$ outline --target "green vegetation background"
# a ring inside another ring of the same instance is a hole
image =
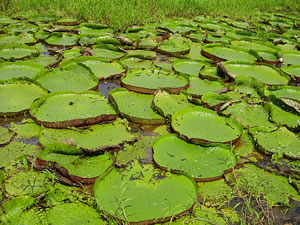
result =
[[[0,10],[4,14],[9,15],[16,12],[21,12],[33,14],[40,13],[51,13],[59,16],[76,17],[80,19],[108,24],[116,30],[125,28],[130,25],[137,24],[143,24],[160,20],[166,17],[190,17],[202,14],[224,16],[229,16],[233,18],[250,19],[252,15],[259,11],[275,12],[282,11],[300,11],[300,0],[0,0]]]

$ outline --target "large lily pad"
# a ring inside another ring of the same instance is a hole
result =
[[[137,69],[127,72],[125,77],[121,78],[121,84],[129,90],[141,93],[150,94],[154,94],[158,88],[164,88],[168,89],[172,93],[176,93],[182,90],[184,90],[189,87],[189,82],[188,78],[182,75],[178,76],[170,72],[167,72],[163,70],[153,69]]]
[[[26,45],[24,44],[10,44],[6,45],[0,46],[0,58],[2,58],[6,60],[15,59],[20,59],[25,58],[34,57],[39,55],[39,52],[35,47]]]
[[[35,145],[23,144],[25,143],[13,141],[12,142],[1,148],[0,149],[0,167],[6,166],[14,162],[15,160],[19,159],[23,156],[32,156],[36,154],[37,150]]]
[[[283,63],[286,64],[296,65],[300,65],[300,55],[299,51],[293,50],[295,51],[283,51],[279,52],[280,56],[281,54],[283,58]]]
[[[101,58],[116,59],[123,57],[125,54],[124,52],[119,49],[119,48],[112,45],[106,44],[108,45],[102,44],[97,45],[93,46],[93,50],[96,56]]]
[[[198,98],[207,93],[213,93],[224,88],[224,85],[219,81],[211,81],[195,77],[191,77],[190,80],[190,86],[187,91],[190,94],[194,97],[198,97]]]
[[[190,144],[179,138],[174,134],[168,134],[158,138],[153,145],[153,149],[154,153],[153,156],[156,163],[159,167],[168,171],[180,171],[186,173],[197,181],[206,181],[220,179],[224,173],[230,171],[234,167],[237,162],[237,160],[234,154],[231,150],[231,148],[225,145],[218,145],[207,147],[203,147],[200,145]]]
[[[81,63],[89,67],[96,77],[100,80],[105,79],[109,79],[121,76],[125,71],[125,69],[120,63],[116,62],[109,62],[105,60],[101,59],[97,57],[87,56],[82,56],[84,57],[79,57],[72,60],[71,62],[73,61],[79,63]],[[67,63],[66,61],[63,65],[64,65],[68,64]]]
[[[1,126],[0,127],[0,146],[3,146],[7,144],[11,141],[15,134],[15,133],[8,129],[8,128]]]
[[[293,66],[285,67],[281,67],[281,70],[293,77],[298,81],[300,81],[300,65],[291,65]]]
[[[65,155],[57,153],[50,153],[46,154],[41,154],[36,162],[43,164],[51,168],[58,170],[60,174],[66,177],[75,183],[81,183],[90,184],[94,183],[97,177],[102,175],[110,167],[113,162],[113,158],[110,154],[106,153],[96,156],[91,156],[93,157],[88,156],[70,155]]]
[[[168,117],[173,115],[174,114],[178,111],[187,108],[200,108],[202,107],[191,103],[188,101],[188,97],[184,94],[180,94],[174,95],[162,90],[158,90],[154,96],[153,99],[153,104],[152,104],[154,108],[158,113],[164,117]]]
[[[293,112],[288,110],[284,110],[282,109],[278,106],[274,104],[269,104],[271,113],[270,115],[270,119],[280,125],[284,125],[292,129],[296,129],[299,127],[298,122],[299,120],[300,122],[300,116]]]
[[[49,210],[48,219],[49,224],[56,225],[69,225],[73,224],[88,225],[92,224],[95,225],[102,225],[106,224],[95,209],[85,204],[81,203],[63,203],[65,204],[61,204],[54,207]]]
[[[84,92],[80,93],[70,92],[59,92],[50,94],[42,98],[31,105],[30,112],[32,116],[37,123],[46,127],[57,128],[64,128],[70,126],[81,126],[85,125],[98,123],[102,121],[107,121],[112,120],[116,118],[116,113],[112,106],[108,104],[106,99],[98,93],[92,92]]]
[[[231,174],[226,174],[226,179],[238,184],[245,190],[249,192],[258,197],[263,195],[270,205],[274,206],[278,204],[289,205],[289,197],[299,201],[299,195],[295,189],[289,184],[288,178],[267,172],[262,169],[255,166],[251,164],[248,164],[241,168],[234,171],[235,175]]]
[[[78,40],[78,36],[73,34],[74,35],[69,35],[67,34],[54,32],[49,38],[45,40],[48,44],[52,45],[63,46],[71,46],[76,44]]]
[[[178,36],[173,36],[175,37],[171,37],[167,40],[163,41],[163,43],[159,46],[158,47],[158,51],[164,54],[185,54],[189,52],[190,46],[188,40]]]
[[[188,177],[181,175],[177,175],[165,172],[158,169],[154,169],[152,165],[145,165],[141,166],[136,162],[124,169],[118,169],[114,168],[108,173],[105,176],[98,178],[94,186],[94,190],[96,202],[103,210],[119,220],[130,222],[139,222],[145,224],[151,224],[157,222],[163,222],[168,220],[175,215],[180,214],[191,208],[197,200],[197,191],[194,182]]]
[[[130,142],[134,140],[134,136],[130,132],[125,120],[118,119],[112,123],[108,123],[100,125],[94,125],[87,129],[82,129],[78,130],[72,129],[59,129],[61,130],[53,129],[48,129],[44,128],[41,132],[39,137],[39,141],[42,145],[46,146],[46,145],[58,142],[64,144],[68,144],[68,140],[71,141],[72,139],[72,146],[91,152],[108,149],[109,148],[120,148],[123,143]]]
[[[31,171],[21,171],[5,180],[4,184],[6,192],[9,196],[21,196],[23,195],[36,196],[43,193],[48,191],[52,182],[47,175],[30,170]]]
[[[129,57],[124,57],[121,61],[121,63],[127,67],[129,69],[147,68],[151,68],[152,66],[152,62],[151,60],[147,60],[135,57],[127,56]]]
[[[258,144],[264,151],[274,153],[280,153],[286,156],[291,158],[300,159],[300,151],[299,153],[300,145],[300,140],[298,136],[297,136],[293,133],[287,130],[287,129],[283,127],[273,132],[267,133],[262,133],[264,132],[259,133],[254,136]]]
[[[76,91],[78,92],[85,91],[96,88],[99,82],[96,76],[92,72],[89,68],[82,64],[74,63],[62,68],[57,68],[38,75],[34,78],[35,80],[52,92],[59,91]]]
[[[300,91],[299,87],[288,86],[284,86],[282,87],[270,88],[265,91],[265,95],[268,96],[274,96],[278,98],[284,98],[293,100],[298,101],[300,101]]]
[[[253,41],[241,40],[235,40],[231,42],[231,45],[241,47],[246,49],[259,50],[264,50],[268,51],[277,52],[279,51],[279,48],[278,48],[272,44],[268,42],[257,41],[251,40]]]
[[[198,185],[198,189],[200,197],[203,201],[206,206],[214,206],[221,205],[232,199],[234,195],[232,188],[223,180],[225,179],[220,179],[220,180],[208,182],[199,182]]]
[[[264,83],[264,84],[275,85],[285,85],[290,81],[289,77],[285,75],[278,70],[269,66],[263,65],[251,64],[253,63],[234,62],[229,61],[224,63],[220,63],[219,65],[224,72],[229,76],[234,79],[239,76],[249,76],[254,78]]]
[[[256,61],[256,57],[250,54],[246,51],[241,49],[231,48],[222,45],[216,44],[210,44],[205,46],[204,46],[201,51],[204,56],[216,61],[226,61],[228,60],[237,61],[237,60],[245,62],[252,62]]]
[[[44,88],[30,80],[19,78],[21,79],[12,79],[8,81],[4,81],[0,82],[0,116],[12,116],[20,114],[29,110],[29,108],[33,101],[39,98],[47,93],[47,92]]]
[[[131,92],[123,88],[119,88],[121,89],[116,89],[110,92],[110,96],[109,97],[110,101],[114,103],[119,112],[120,112],[121,116],[126,118],[130,121],[143,124],[164,124],[164,119],[151,108],[152,104],[152,100],[153,96],[151,95],[142,94]]]
[[[10,63],[10,62],[0,64],[0,80],[7,80],[12,78],[23,77],[33,78],[36,74],[43,71],[44,69],[44,67],[38,64],[29,62],[23,62],[19,61],[19,62]]]
[[[231,118],[222,117],[217,115],[214,111],[206,109],[186,109],[179,111],[172,116],[172,120],[171,124],[174,131],[182,137],[192,142],[199,143],[208,143],[212,142],[227,143],[231,143],[236,141],[240,136],[242,132],[242,128],[240,124],[235,120]]]
[[[270,122],[269,120],[269,116],[268,112],[263,106],[259,104],[255,105],[246,103],[248,102],[243,101],[241,102],[235,103],[230,106],[223,111],[224,114],[232,115],[245,127],[267,130],[273,130],[277,127],[276,126],[275,124]]]
[[[174,69],[178,72],[184,73],[190,75],[198,76],[200,72],[201,68],[205,67],[203,66],[208,66],[210,65],[208,62],[195,60],[179,59],[177,60],[175,60],[172,65]]]

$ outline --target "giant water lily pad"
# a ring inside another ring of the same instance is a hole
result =
[[[268,42],[257,41],[251,40],[253,41],[241,40],[235,40],[231,42],[231,45],[236,46],[247,49],[258,50],[264,50],[268,51],[277,52],[279,51],[279,48],[278,48],[272,44]]]
[[[187,88],[189,86],[189,82],[188,78],[182,75],[179,76],[172,73],[161,70],[155,69],[137,69],[128,71],[125,77],[121,78],[121,84],[128,89],[136,92],[150,94],[154,94],[158,88],[164,88],[168,89],[171,93],[176,93]]]
[[[204,56],[209,58],[213,60],[220,61],[228,61],[226,60],[238,61],[236,60],[247,62],[252,62],[256,61],[256,57],[248,53],[247,51],[239,49],[231,48],[224,46],[216,44],[210,44],[205,46],[204,46],[201,51]]]
[[[158,47],[158,51],[164,54],[185,54],[189,52],[190,46],[188,40],[178,36],[173,36],[175,37],[171,37],[167,40],[163,41],[163,43],[159,46]]]
[[[135,140],[134,137],[130,132],[125,120],[118,119],[112,123],[108,123],[104,124],[91,126],[90,128],[77,130],[73,129],[59,129],[61,130],[53,129],[48,129],[44,128],[41,132],[39,137],[39,141],[42,145],[47,146],[45,145],[55,143],[57,142],[62,143],[66,145],[68,140],[72,140],[72,145],[84,150],[91,152],[108,149],[109,148],[120,148],[121,144]]]
[[[116,89],[110,92],[110,101],[114,103],[119,112],[120,112],[121,116],[126,118],[130,121],[143,124],[164,124],[164,119],[151,108],[153,95],[141,94],[129,91],[123,88],[119,88],[121,89]]]
[[[94,186],[95,199],[100,208],[117,219],[129,222],[140,222],[144,224],[151,224],[157,222],[163,222],[168,220],[175,215],[180,214],[191,208],[197,200],[197,193],[195,184],[189,177],[163,172],[158,169],[154,169],[152,165],[145,165],[141,166],[136,162],[124,169],[118,169],[114,168],[108,173],[105,176],[98,178]]]
[[[106,99],[98,93],[92,92],[84,92],[80,93],[70,92],[59,92],[50,94],[42,98],[31,105],[30,113],[34,119],[37,123],[46,127],[59,128],[64,128],[70,126],[81,126],[89,124],[93,124],[98,123],[102,121],[107,121],[112,120],[116,118],[116,113],[112,106],[108,104]]]
[[[221,205],[230,200],[234,197],[234,194],[232,188],[223,180],[225,179],[220,179],[220,180],[208,182],[199,182],[198,184],[198,188],[199,194],[201,199],[203,199],[204,204],[208,206],[214,206]]]
[[[298,101],[299,103],[300,99],[300,89],[299,87],[289,86],[284,86],[282,87],[274,88],[270,88],[265,91],[265,95],[268,96],[273,96],[277,98],[283,98]]]
[[[185,73],[185,74],[198,76],[200,72],[201,68],[205,67],[203,66],[208,66],[210,65],[208,62],[195,60],[179,59],[177,60],[175,60],[172,64],[173,68],[178,72]]]
[[[44,69],[44,67],[38,64],[29,62],[23,62],[19,61],[19,62],[10,63],[10,62],[0,64],[0,80],[7,80],[12,78],[23,77],[33,78],[36,74],[43,71]]]
[[[16,160],[21,158],[23,156],[32,156],[36,154],[36,147],[35,145],[25,144],[21,142],[12,141],[12,142],[1,148],[0,149],[0,167],[6,166],[12,163]]]
[[[289,184],[288,178],[267,172],[262,169],[255,166],[251,164],[247,164],[242,168],[238,169],[234,171],[235,175],[231,174],[226,174],[226,179],[238,184],[245,190],[258,197],[263,195],[270,205],[274,206],[275,205],[280,204],[289,205],[289,197],[299,201],[300,200],[299,195],[295,189]]]
[[[33,120],[29,119],[28,120],[24,120],[21,124],[13,123],[9,124],[11,125],[11,130],[15,132],[17,134],[17,138],[20,139],[28,139],[36,137],[39,135],[41,128],[40,126],[36,124]]]
[[[297,136],[293,133],[287,130],[287,129],[283,127],[273,132],[267,133],[262,133],[264,132],[259,133],[254,136],[258,144],[264,151],[274,153],[280,153],[288,157],[293,158],[300,159],[300,151],[299,153],[300,145],[300,140],[298,136]]]
[[[42,85],[52,92],[59,91],[76,91],[78,92],[85,91],[96,88],[99,82],[96,76],[92,73],[90,69],[83,65],[75,63],[62,68],[57,68],[38,75],[34,79]]]
[[[109,62],[105,60],[101,59],[97,57],[87,56],[82,56],[84,57],[79,57],[72,60],[72,61],[84,64],[85,65],[89,68],[91,69],[91,70],[94,74],[100,80],[104,79],[108,79],[121,76],[124,71],[125,73],[125,69],[120,63],[116,62]],[[63,65],[67,64],[67,62],[66,61]]]
[[[170,171],[179,171],[184,172],[198,181],[205,181],[214,180],[218,179],[222,177],[224,173],[230,171],[234,167],[237,162],[237,160],[234,154],[231,150],[231,148],[225,145],[218,145],[207,147],[203,147],[200,145],[190,144],[179,138],[174,134],[169,134],[159,137],[155,142],[153,146],[154,155],[153,156],[156,163],[160,168]]]
[[[0,82],[0,116],[6,115],[7,116],[12,116],[20,114],[27,111],[34,100],[35,100],[46,94],[48,92],[44,88],[37,84],[29,80],[23,79],[10,79],[12,80]]]
[[[223,111],[224,114],[232,115],[245,127],[261,129],[267,130],[271,130],[276,128],[276,125],[274,124],[269,121],[269,115],[267,110],[261,105],[248,104],[247,102],[243,101],[244,102],[235,103],[230,106]]]
[[[191,77],[190,80],[190,86],[187,91],[190,94],[194,97],[198,97],[198,98],[207,93],[213,93],[224,88],[224,86],[221,81],[211,81],[195,77]]]
[[[300,122],[300,116],[293,112],[288,110],[284,110],[274,104],[270,104],[270,111],[271,109],[270,119],[280,125],[284,125],[288,127],[288,128],[295,129],[299,127],[298,122],[299,120]]]
[[[29,171],[21,171],[5,180],[4,184],[7,194],[11,196],[21,196],[23,195],[36,196],[45,192],[48,191],[52,182],[47,175],[33,171]]]
[[[35,47],[26,45],[24,44],[10,44],[6,45],[0,46],[0,58],[2,58],[6,60],[15,59],[20,59],[25,58],[38,56],[39,54],[39,52]]]
[[[90,224],[97,225],[102,225],[106,224],[97,211],[91,207],[85,204],[81,203],[63,203],[65,204],[61,204],[54,207],[49,210],[48,219],[49,224],[56,225],[69,225],[73,224],[90,225]]]
[[[126,66],[127,66],[128,69],[146,68],[151,68],[152,66],[152,62],[151,60],[147,60],[135,57],[127,56],[129,57],[124,57],[121,61],[122,64]]]
[[[182,137],[192,142],[199,143],[208,143],[212,142],[227,143],[231,143],[236,141],[240,136],[242,132],[242,128],[240,124],[235,120],[231,118],[222,117],[216,114],[214,111],[206,109],[186,109],[179,111],[172,116],[172,120],[171,125],[174,131]]]
[[[293,66],[285,67],[281,67],[281,70],[290,75],[291,76],[292,76],[298,81],[300,81],[300,65],[291,65]]]
[[[113,158],[110,154],[106,153],[96,156],[89,156],[69,155],[65,155],[57,153],[52,153],[44,154],[42,153],[39,157],[38,163],[48,164],[49,168],[53,167],[58,170],[59,170],[62,175],[69,178],[72,182],[77,183],[84,183],[89,184],[94,183],[96,178],[101,175],[110,167],[113,162]],[[41,160],[45,160],[42,163]],[[63,175],[61,171],[64,171]]]
[[[76,44],[78,40],[78,36],[73,34],[74,35],[70,35],[62,33],[58,33],[54,32],[49,38],[45,40],[48,44],[52,45],[67,46],[71,46]]]
[[[264,84],[275,85],[285,85],[289,82],[290,78],[285,75],[278,70],[269,66],[263,65],[251,64],[253,63],[234,62],[229,61],[224,63],[220,63],[219,65],[224,72],[229,76],[234,79],[239,76],[247,76],[252,77],[264,83]]]
[[[152,104],[155,110],[161,115],[165,117],[171,116],[178,111],[187,108],[201,108],[201,106],[196,105],[189,102],[187,96],[183,94],[179,94],[175,95],[162,90],[158,90],[156,94],[154,95],[153,100],[153,104]]]
[[[125,54],[124,52],[119,49],[119,48],[112,45],[106,44],[108,45],[102,44],[97,45],[93,46],[93,50],[96,56],[101,58],[116,59],[123,57]]]
[[[0,146],[3,146],[7,144],[11,141],[15,134],[15,133],[8,129],[8,128],[1,126],[0,127]]]
[[[286,64],[296,65],[300,65],[300,55],[299,51],[293,50],[295,51],[283,51],[279,52],[280,56],[281,54],[283,58],[283,63]]]

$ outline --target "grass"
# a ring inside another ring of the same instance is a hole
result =
[[[62,0],[0,0],[0,11],[5,14],[11,14],[17,12],[25,12],[31,14],[44,13],[54,14],[60,16],[76,17],[83,20],[103,23],[108,24],[116,30],[121,29],[129,25],[142,24],[159,21],[166,17],[189,17],[206,14],[214,16],[229,16],[233,18],[249,19],[255,13],[259,11],[266,11],[270,12],[279,11],[296,11],[300,9],[299,5],[299,0],[249,0],[245,1],[241,0]]]

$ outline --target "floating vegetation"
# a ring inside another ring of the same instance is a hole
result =
[[[55,15],[36,15],[17,13],[0,18],[0,224],[68,225],[73,224],[196,224],[298,224],[300,177],[300,130],[299,15],[260,12],[247,21],[207,16],[198,16],[194,18],[162,19],[161,23],[124,27],[124,31],[114,31],[109,25],[83,22],[77,18],[62,18]]]

